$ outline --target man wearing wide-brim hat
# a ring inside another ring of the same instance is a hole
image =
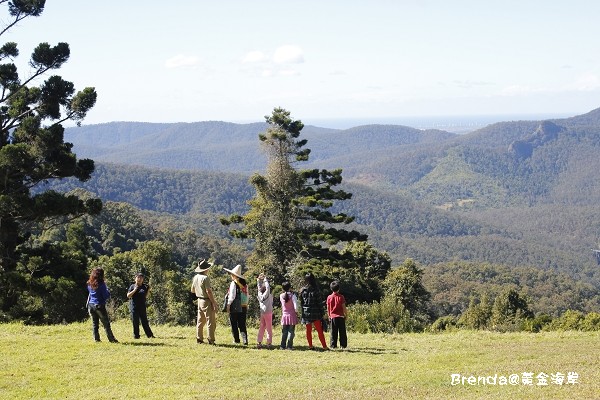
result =
[[[197,328],[196,335],[197,343],[204,343],[204,326],[207,325],[208,335],[208,344],[215,344],[216,316],[217,305],[212,291],[210,279],[206,274],[207,270],[213,265],[204,259],[198,262],[194,272],[198,273],[193,278],[191,287],[191,291],[197,298]]]

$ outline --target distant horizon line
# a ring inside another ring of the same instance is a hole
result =
[[[304,124],[329,129],[349,129],[355,127],[367,125],[400,125],[422,130],[429,129],[439,129],[454,133],[467,133],[497,122],[522,121],[527,120],[531,121],[567,118],[581,115],[586,113],[522,113],[488,114],[442,115],[414,116],[386,117],[356,117],[306,118],[300,119]],[[82,124],[83,125],[96,125],[114,123],[137,123],[160,124],[169,124],[205,122],[221,122],[239,124],[245,124],[260,123],[265,121],[240,119],[227,121],[223,120],[213,119],[211,120],[201,120],[190,122],[181,121],[177,122],[122,121],[116,121]]]
[[[449,115],[410,116],[394,117],[381,117],[377,118],[367,117],[335,118],[308,118],[302,121],[309,125],[314,125],[325,128],[342,129],[346,129],[361,125],[384,124],[402,125],[412,127],[418,129],[439,129],[452,132],[455,131],[461,132],[469,130],[475,130],[493,123],[514,121],[521,120],[539,120],[565,118],[574,116],[579,114],[565,113],[508,113],[506,114],[481,114]],[[338,126],[341,123],[348,126]]]

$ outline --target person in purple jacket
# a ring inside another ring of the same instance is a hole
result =
[[[96,342],[100,342],[99,327],[99,321],[101,321],[105,330],[109,342],[114,343],[118,343],[118,340],[114,336],[111,328],[108,314],[106,308],[106,304],[110,297],[110,293],[106,284],[104,281],[104,270],[100,268],[93,269],[87,282],[87,288],[89,292],[87,306],[88,311],[92,319],[93,327],[93,336]]]

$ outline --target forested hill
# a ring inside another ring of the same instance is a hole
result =
[[[467,211],[444,210],[412,199],[404,195],[355,183],[345,183],[343,188],[353,194],[353,198],[338,205],[345,213],[356,217],[355,228],[369,234],[371,242],[378,248],[389,253],[397,265],[409,256],[426,265],[436,263],[463,260],[518,266],[534,266],[557,271],[567,271],[574,277],[590,279],[594,282],[600,281],[595,261],[589,251],[590,244],[596,240],[600,224],[593,219],[598,210],[593,207],[580,207],[544,206],[484,211],[475,209]],[[94,175],[84,185],[72,179],[53,183],[52,188],[62,192],[81,187],[96,194],[105,201],[116,201],[129,203],[140,209],[160,213],[164,219],[168,215],[177,220],[181,230],[189,228],[226,237],[226,232],[218,222],[219,216],[245,212],[248,206],[246,201],[255,195],[246,175],[205,171],[187,171],[165,170],[110,164],[98,164]],[[203,226],[190,226],[188,222],[202,215]]]
[[[600,165],[600,108],[584,115],[553,121],[513,121],[497,123],[466,135],[460,135],[434,130],[424,131],[402,126],[388,125],[367,125],[344,130],[337,130],[306,126],[301,134],[312,151],[309,162],[301,167],[343,168],[345,180],[397,192],[434,206],[445,207],[467,206],[485,209],[509,206],[529,206],[537,204],[568,204],[591,205],[600,203],[600,181],[596,178]],[[258,134],[266,129],[265,123],[241,124],[210,122],[162,124],[119,122],[66,129],[65,140],[74,144],[74,149],[79,158],[91,158],[98,162],[105,162],[182,170],[197,170],[239,173],[247,175],[264,169],[266,161],[260,149]]]
[[[264,169],[266,161],[257,136],[267,128],[267,123],[237,124],[224,122],[208,121],[207,122],[162,124],[127,122],[118,122],[69,128],[65,131],[65,140],[74,144],[74,148],[79,158],[91,158],[97,161],[183,170],[203,170],[229,172],[250,173]],[[387,154],[394,148],[422,143],[435,143],[455,137],[455,134],[436,130],[424,131],[402,126],[388,125],[368,125],[345,130],[338,130],[306,126],[302,132],[302,137],[309,140],[309,146],[312,150],[311,162],[331,162],[340,156],[355,158],[361,163],[372,157],[375,152],[381,151]]]
[[[356,223],[370,235],[376,246],[390,253],[397,263],[409,256],[424,264],[457,260],[463,260],[556,269],[600,284],[600,272],[590,250],[598,246],[600,235],[599,207],[600,201],[600,113],[599,109],[586,114],[565,119],[541,121],[510,121],[494,124],[463,136],[435,130],[423,131],[403,126],[373,125],[337,130],[306,126],[301,134],[311,150],[310,161],[298,168],[342,168],[345,188],[354,194],[353,199],[340,205],[348,214],[356,216]],[[143,209],[183,216],[201,213],[216,223],[218,215],[243,210],[253,192],[247,181],[250,174],[265,169],[266,161],[260,149],[258,134],[266,129],[266,124],[234,124],[222,122],[205,122],[182,124],[151,124],[122,122],[67,129],[65,140],[73,143],[78,158],[90,157],[98,163],[97,173],[84,186],[106,200],[125,201]],[[63,182],[56,186],[66,190],[73,187],[73,183]]]

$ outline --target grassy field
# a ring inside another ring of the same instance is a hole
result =
[[[91,336],[91,323],[56,326],[25,326],[17,324],[0,324],[0,399],[323,399],[400,399],[600,399],[600,333],[556,332],[533,334],[523,333],[458,332],[439,334],[349,334],[349,348],[344,351],[308,351],[302,325],[298,325],[294,351],[254,349],[256,330],[250,330],[251,346],[244,348],[232,344],[229,331],[222,324],[217,331],[217,346],[195,344],[195,327],[152,327],[157,338],[132,340],[129,321],[118,321],[113,327],[120,344],[108,344],[101,330],[103,342],[95,343]],[[526,377],[532,372],[531,384],[504,384],[503,377]],[[468,384],[469,376],[486,378],[488,384]],[[551,381],[556,373],[565,374],[565,384],[559,385]],[[567,374],[578,373],[573,384],[567,384]],[[547,374],[548,386],[541,386],[540,374]],[[279,327],[275,327],[275,341],[280,338]],[[452,374],[461,374],[459,385]]]

